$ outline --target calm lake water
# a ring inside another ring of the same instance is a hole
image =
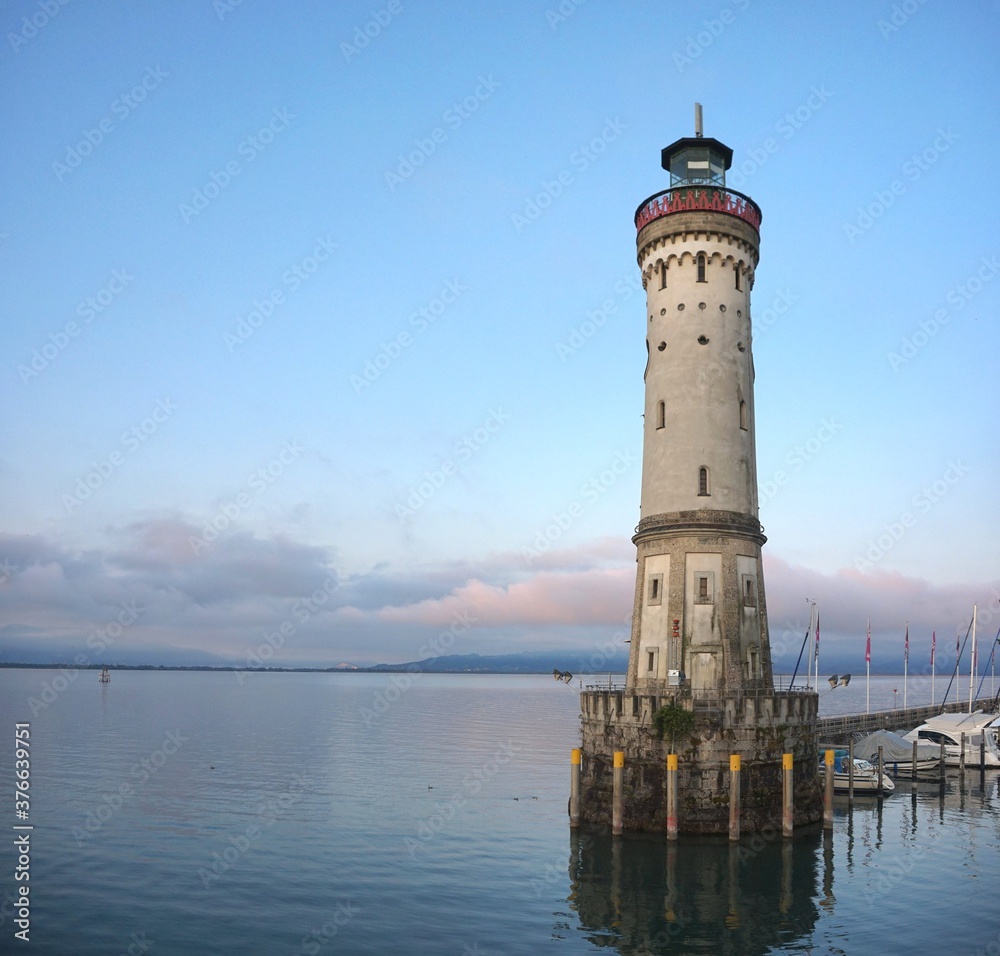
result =
[[[736,847],[717,839],[618,838],[595,832],[571,835],[567,823],[570,749],[578,742],[578,689],[540,676],[256,674],[116,671],[106,686],[89,670],[56,685],[57,670],[0,670],[0,715],[7,742],[0,750],[0,812],[8,835],[0,850],[0,952],[91,954],[488,954],[827,953],[1000,953],[1000,795],[996,773],[949,777],[945,786],[902,783],[890,798],[839,802],[833,834],[801,833],[792,841],[747,837]],[[30,724],[30,945],[19,948],[14,920],[15,872],[14,732],[16,723]]]

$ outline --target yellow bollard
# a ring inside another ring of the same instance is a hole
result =
[[[740,840],[740,779],[741,759],[739,754],[733,754],[730,758],[730,805],[729,828],[729,840],[734,841]]]
[[[613,758],[613,796],[612,819],[612,835],[621,835],[623,827],[623,784],[624,762],[624,752],[616,751]]]
[[[825,786],[823,820],[823,829],[833,829],[833,804],[835,751],[828,748],[825,752]]]
[[[678,836],[677,791],[678,756],[670,753],[667,757],[667,840],[676,840]]]
[[[782,831],[785,838],[793,836],[794,822],[794,758],[792,753],[784,753],[782,759],[783,799]]]
[[[580,795],[581,773],[581,748],[574,748],[571,753],[571,790],[569,811],[571,828],[579,828],[580,820]]]

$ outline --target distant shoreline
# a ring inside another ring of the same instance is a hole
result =
[[[346,674],[369,673],[425,673],[446,674],[551,675],[551,668],[535,669],[511,669],[505,670],[486,667],[479,669],[468,668],[418,667],[411,664],[381,664],[368,667],[357,666],[347,667],[277,667],[255,668],[233,665],[158,665],[43,663],[0,663],[0,669],[70,669],[100,671],[106,665],[110,671],[186,671],[264,673],[331,673]],[[579,677],[593,677],[608,674],[624,674],[624,671],[602,670],[597,674],[583,674]]]
[[[46,669],[51,670],[70,669],[100,671],[106,665],[110,671],[171,671],[270,673],[316,673],[357,674],[392,673],[530,675],[551,675],[552,668],[543,666],[536,668],[512,665],[508,668],[489,667],[425,666],[412,663],[341,667],[271,667],[257,668],[234,665],[204,665],[100,664],[0,662],[0,669]],[[608,674],[623,675],[625,670],[612,668],[577,674],[573,677],[596,679]],[[902,673],[889,671],[872,671],[872,677],[903,677]],[[950,672],[939,672],[937,680],[946,679]],[[787,677],[786,671],[775,671],[775,677]],[[910,678],[914,680],[926,675],[911,673]],[[863,676],[854,675],[856,680],[864,680]]]

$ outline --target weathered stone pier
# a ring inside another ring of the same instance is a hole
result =
[[[664,831],[666,824],[666,757],[672,751],[678,756],[678,830],[688,833],[723,833],[728,828],[730,756],[741,755],[741,826],[750,833],[782,825],[782,756],[793,753],[794,825],[813,823],[819,818],[821,795],[817,779],[819,741],[816,732],[817,694],[807,691],[777,692],[715,698],[590,687],[581,692],[583,753],[581,819],[598,824],[610,820],[613,752],[624,752],[624,826],[625,830]],[[663,706],[688,710],[693,716],[690,732],[673,741],[660,738],[652,719]]]

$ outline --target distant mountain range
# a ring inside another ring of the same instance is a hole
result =
[[[268,666],[258,669],[266,671],[377,672],[472,673],[528,674],[549,673],[555,670],[581,676],[592,674],[624,673],[627,668],[628,653],[621,653],[606,660],[602,657],[596,662],[586,659],[586,652],[533,652],[507,655],[449,655],[396,664],[380,664],[365,668],[345,661],[329,667]],[[218,660],[197,664],[174,662],[151,664],[126,659],[106,662],[111,669],[164,670],[247,670],[252,669]],[[71,660],[60,660],[53,655],[54,659],[12,662],[0,662],[0,667],[75,667]],[[99,664],[90,664],[84,669],[99,669]]]
[[[440,656],[412,662],[396,664],[379,664],[364,670],[379,672],[470,673],[508,673],[512,674],[549,673],[555,670],[581,676],[591,674],[625,673],[629,659],[626,651],[604,660],[603,655],[598,662],[599,668],[595,670],[595,663],[587,659],[585,652],[530,652],[526,653],[499,655],[485,655],[473,654]]]
[[[579,676],[626,673],[628,663],[628,650],[624,649],[608,658],[589,647],[577,650],[525,652],[512,654],[482,655],[478,654],[446,655],[408,662],[367,666],[342,661],[334,665],[274,666],[259,668],[268,671],[367,672],[482,673],[519,674],[550,673],[554,670]],[[155,664],[138,649],[127,652],[109,653],[108,659],[89,662],[85,667],[98,668],[105,663],[112,669],[217,670],[249,670],[243,665],[209,653],[185,650],[156,654]],[[47,648],[44,653],[28,648],[6,648],[0,667],[75,667],[74,654],[64,649]],[[859,666],[855,655],[832,652],[825,655],[820,675],[824,680],[829,674],[853,671],[855,677],[864,676],[864,662]],[[794,669],[795,658],[774,660],[774,674],[788,675]],[[806,663],[801,661],[798,672],[800,677],[805,674]]]

